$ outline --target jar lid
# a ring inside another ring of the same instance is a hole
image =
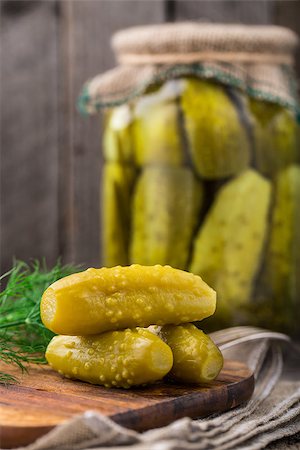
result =
[[[116,106],[128,102],[135,97],[143,94],[150,85],[163,82],[169,79],[188,76],[210,79],[242,90],[250,96],[279,104],[297,110],[296,78],[293,72],[293,53],[298,44],[298,37],[294,32],[286,28],[275,26],[232,25],[222,24],[185,22],[183,23],[171,23],[129,28],[115,33],[112,38],[112,44],[119,65],[114,69],[88,80],[84,87],[78,103],[81,112],[91,114],[103,108]]]
[[[122,64],[138,65],[149,64],[169,64],[188,63],[201,61],[246,62],[262,62],[293,64],[293,54],[298,42],[297,35],[289,29],[277,26],[259,26],[218,24],[185,22],[186,23],[172,23],[130,28],[116,33],[112,39],[112,45],[117,57],[118,62]]]

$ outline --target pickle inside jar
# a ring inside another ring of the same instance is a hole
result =
[[[151,166],[145,168],[141,173],[135,187],[132,205],[132,231],[130,247],[130,262],[147,265],[168,264],[176,268],[185,269],[190,255],[192,238],[197,223],[203,200],[203,191],[202,184],[197,180],[190,169],[184,168]]]
[[[104,130],[102,143],[103,149],[103,153],[105,161],[110,162],[129,164],[134,162],[133,131],[133,118],[131,109],[129,105],[122,105],[106,112],[104,120]]]
[[[254,298],[251,307],[251,311],[255,316],[261,326],[268,326],[271,322],[274,329],[285,332],[297,333],[300,318],[297,300],[300,287],[300,254],[299,250],[300,232],[300,208],[300,166],[296,165],[291,166],[279,172],[274,179],[274,191],[271,214],[270,228],[262,270],[258,282]]]
[[[133,138],[135,162],[138,167],[142,167],[151,165],[166,166],[179,166],[183,164],[184,158],[184,149],[182,145],[182,141],[180,125],[180,112],[177,98],[180,92],[180,81],[173,80],[168,82],[153,92],[141,97],[135,101],[134,106]]]
[[[124,265],[128,264],[128,251],[131,219],[130,214],[131,194],[135,177],[135,172],[134,168],[128,165],[122,165],[116,162],[104,163],[102,174],[102,205],[101,220],[102,224],[101,233],[102,255],[102,261],[105,266],[111,267],[120,264]]]
[[[260,267],[267,229],[269,208],[271,197],[271,184],[254,170],[248,170],[227,183],[220,189],[195,238],[193,255],[190,267],[190,271],[203,277],[218,293],[217,313],[211,323],[220,326],[226,326],[242,320],[243,308],[248,304],[253,288],[256,275]]]
[[[188,144],[195,171],[202,177],[206,179],[214,179],[225,178],[239,173],[247,168],[250,162],[251,145],[247,128],[244,122],[239,116],[239,112],[223,86],[217,84],[210,81],[191,78],[184,80],[184,88],[181,95],[181,106],[183,114],[184,126]]]
[[[282,169],[293,163],[299,162],[300,129],[295,116],[291,111],[279,105],[249,98],[249,107],[252,115],[254,144],[254,153],[255,165],[261,173],[267,176],[274,177]]]

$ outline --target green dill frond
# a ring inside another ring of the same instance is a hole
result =
[[[22,370],[26,370],[26,363],[45,363],[44,353],[49,342],[54,334],[43,326],[40,315],[40,302],[42,294],[48,286],[57,280],[80,270],[78,267],[70,266],[63,266],[59,261],[50,271],[44,262],[40,263],[36,261],[29,265],[21,261],[16,261],[12,269],[0,277],[0,286],[4,284],[5,286],[0,293],[0,360],[5,363],[17,365]],[[6,384],[15,380],[15,378],[0,371],[0,383]]]
[[[9,384],[18,383],[19,380],[15,377],[11,375],[4,372],[0,371],[0,384],[8,385]]]

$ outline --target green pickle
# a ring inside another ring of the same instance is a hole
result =
[[[158,334],[164,342],[172,349],[174,363],[168,376],[177,381],[185,383],[193,383],[198,384],[209,383],[217,377],[223,366],[223,357],[221,352],[209,336],[192,324],[178,325],[180,326],[169,325],[163,326]]]
[[[293,113],[279,105],[253,99],[249,99],[249,103],[253,121],[255,160],[255,164],[259,171],[265,175],[270,176],[275,176],[278,171],[299,160],[299,126]]]
[[[95,269],[91,268],[83,272],[73,274],[57,281],[48,287],[42,296],[41,305],[41,318],[46,327],[58,334],[79,335],[97,334],[107,331],[128,328],[137,326],[144,327],[151,325],[177,324],[201,320],[213,314],[216,306],[216,293],[198,276],[167,266],[158,265],[150,267],[137,265],[132,266]]]
[[[255,278],[260,266],[263,248],[266,234],[271,193],[271,183],[253,170],[249,169],[222,187],[219,191],[195,239],[193,257],[190,267],[190,271],[203,277],[218,293],[218,303],[215,323],[223,326],[241,320],[240,313],[250,298]]]
[[[91,383],[111,387],[126,388],[151,383],[161,379],[170,371],[173,361],[172,351],[161,339],[150,332],[142,329],[127,329],[129,330],[107,332],[100,335],[87,337],[81,336],[55,336],[49,344],[46,353],[46,359],[52,368],[68,378],[77,379]]]
[[[184,158],[179,122],[179,110],[178,103],[176,99],[177,93],[177,82],[173,81],[166,84],[160,89],[141,98],[136,101],[134,109],[133,139],[134,141],[135,161],[138,166],[142,166],[156,164],[163,165],[178,166],[182,164]]]
[[[261,318],[265,327],[271,321],[275,328],[282,331],[296,333],[299,328],[299,322],[300,318],[298,301],[300,289],[300,254],[299,250],[300,236],[300,166],[292,165],[279,173],[275,180],[275,191],[271,219],[271,224],[270,233],[265,256],[264,267],[258,287],[258,297],[266,298],[264,304],[256,303],[264,313]]]
[[[203,200],[203,191],[202,184],[196,180],[192,171],[187,168],[164,167],[150,166],[143,170],[136,184],[133,201],[132,218],[132,235],[130,247],[130,263],[137,262],[144,265],[168,264],[176,268],[185,269],[189,258],[193,234],[199,215]]]
[[[110,267],[120,264],[124,265],[128,264],[128,253],[130,226],[130,213],[131,193],[135,176],[135,171],[133,167],[122,165],[118,163],[106,163],[103,168],[102,180],[102,257],[104,265]]]
[[[109,111],[106,115],[105,125],[102,144],[103,148],[104,159],[109,162],[129,163],[133,163],[134,159],[133,134],[132,127],[132,113],[130,107],[126,104]]]
[[[250,141],[247,130],[239,116],[235,106],[226,92],[225,88],[220,85],[209,81],[197,79],[187,79],[185,82],[185,88],[182,93],[181,102],[186,132],[192,159],[197,173],[204,178],[209,179],[213,179],[224,178],[238,173],[246,169],[250,161]]]

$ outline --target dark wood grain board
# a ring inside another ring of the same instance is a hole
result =
[[[200,387],[194,386],[160,383],[147,387],[127,390],[115,389],[109,389],[63,378],[47,366],[33,366],[28,373],[21,375],[20,384],[0,387],[0,448],[9,448],[27,444],[33,441],[56,425],[68,419],[72,416],[88,410],[98,411],[126,427],[140,431],[165,425],[184,416],[195,417],[205,416],[212,413],[230,409],[246,401],[251,397],[254,387],[254,379],[250,371],[244,364],[234,361],[226,361],[224,367],[217,380],[211,384]]]

